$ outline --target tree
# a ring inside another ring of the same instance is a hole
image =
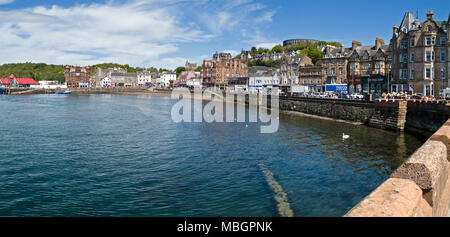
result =
[[[282,53],[284,49],[283,46],[279,45],[277,45],[272,48],[272,53]]]
[[[174,70],[178,79],[179,75],[180,76],[183,71],[186,71],[186,68],[184,67],[178,67]]]

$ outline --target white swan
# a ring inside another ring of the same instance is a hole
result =
[[[345,134],[344,132],[342,136],[342,137],[344,140],[350,138],[350,136]]]

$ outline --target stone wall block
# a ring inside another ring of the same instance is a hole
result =
[[[449,169],[450,165],[447,159],[447,148],[442,142],[429,140],[421,147],[404,163],[391,175],[391,178],[395,178],[408,179],[413,181],[423,190],[424,198],[433,208],[433,215],[437,214],[440,208],[438,204],[445,197],[441,196],[444,194],[448,177]]]
[[[427,202],[422,199],[422,190],[411,180],[404,179],[390,178],[381,185],[373,192],[346,214],[345,217],[428,217],[432,215],[431,208]]]

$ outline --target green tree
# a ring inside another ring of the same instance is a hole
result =
[[[178,67],[174,70],[178,79],[179,75],[180,76],[183,71],[186,71],[186,68],[184,67]]]

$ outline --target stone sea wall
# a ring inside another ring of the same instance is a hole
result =
[[[449,119],[435,134],[392,174],[390,178],[381,185],[373,192],[347,213],[345,217],[446,217],[450,216],[449,207],[450,201],[450,121]]]
[[[450,103],[446,102],[427,102],[394,100],[380,100],[372,102],[368,101],[356,101],[329,99],[301,98],[293,97],[280,97],[280,110],[285,111],[293,111],[336,119],[362,123],[366,125],[383,129],[396,130],[405,130],[429,136],[438,130],[450,117]]]

